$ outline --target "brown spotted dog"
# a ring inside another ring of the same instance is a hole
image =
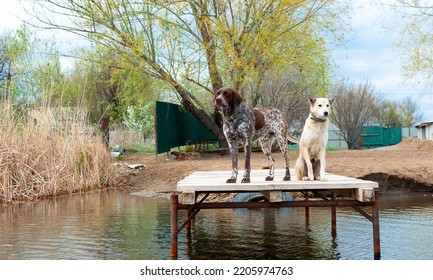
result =
[[[266,177],[266,181],[272,181],[274,178],[274,165],[275,161],[272,156],[271,150],[274,139],[277,139],[281,152],[284,156],[285,162],[285,177],[282,179],[289,182],[290,178],[289,161],[287,149],[287,137],[292,141],[296,142],[300,140],[291,137],[288,133],[288,127],[279,110],[275,108],[250,108],[247,104],[236,90],[228,87],[223,87],[216,91],[212,99],[213,104],[223,117],[223,131],[228,142],[232,160],[232,176],[227,181],[227,183],[236,183],[238,171],[238,146],[241,141],[244,145],[245,155],[245,168],[242,183],[249,183],[251,170],[250,166],[251,148],[252,141],[260,140],[263,153],[268,157],[269,165],[269,176]]]

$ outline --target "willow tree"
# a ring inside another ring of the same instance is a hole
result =
[[[221,129],[214,121],[209,110],[210,96],[214,91],[224,85],[232,86],[241,91],[247,80],[259,81],[268,70],[283,72],[297,70],[317,79],[320,86],[327,78],[327,63],[324,33],[335,35],[341,27],[340,16],[344,14],[339,6],[332,1],[306,0],[179,0],[148,0],[144,1],[120,0],[37,0],[31,12],[44,28],[60,29],[82,35],[97,43],[130,56],[132,61],[139,61],[144,64],[141,71],[165,82],[178,96],[180,103],[216,135],[221,145],[227,146]]]
[[[418,78],[430,84],[433,84],[433,34],[431,28],[433,24],[433,5],[431,1],[427,0],[397,0],[392,4],[385,4],[392,6],[400,17],[398,27],[401,35],[399,44],[398,45],[401,51],[402,56],[408,59],[403,67],[406,73],[409,78]]]

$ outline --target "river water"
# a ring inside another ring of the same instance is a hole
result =
[[[77,195],[0,208],[0,259],[49,259],[155,259],[162,260],[170,258],[170,207],[169,200],[165,198],[148,198],[129,194],[127,190],[113,190],[104,192]],[[310,208],[310,219],[306,220],[303,208],[286,208],[277,210],[248,210],[244,209],[202,210],[198,215],[193,227],[191,244],[187,246],[184,230],[179,237],[179,259],[353,259],[358,260],[373,259],[372,224],[362,216],[349,208],[337,208],[337,237],[331,238],[331,214],[329,208]],[[386,196],[380,198],[380,226],[382,259],[402,260],[417,259],[433,259],[433,194]],[[183,217],[183,210],[179,217]]]

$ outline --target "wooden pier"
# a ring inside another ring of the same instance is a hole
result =
[[[306,218],[309,216],[309,207],[331,207],[332,235],[335,239],[336,233],[337,207],[352,207],[372,223],[374,254],[374,259],[380,259],[380,242],[378,196],[378,182],[357,179],[328,173],[325,181],[298,181],[293,175],[295,170],[291,170],[291,181],[283,181],[284,170],[275,170],[275,181],[264,181],[269,170],[251,170],[251,183],[244,184],[240,183],[227,184],[226,180],[230,177],[232,171],[196,171],[177,183],[177,191],[181,193],[181,202],[177,194],[171,195],[171,259],[178,259],[178,233],[185,228],[188,241],[191,237],[191,222],[201,209],[244,208],[269,208],[292,207],[305,207]],[[242,193],[245,192],[261,192],[267,201],[255,202],[205,202],[209,195],[213,193]],[[318,199],[310,200],[308,195],[304,195],[304,200],[284,201],[283,192],[313,192]],[[182,225],[179,225],[178,210],[186,210],[186,218]],[[365,207],[370,207],[372,211],[364,211]],[[330,193],[329,197],[323,193]]]

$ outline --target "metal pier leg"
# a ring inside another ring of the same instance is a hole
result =
[[[178,195],[173,194],[170,199],[171,205],[171,255],[171,259],[175,261],[178,257],[178,232],[177,234],[178,228]]]
[[[337,220],[336,213],[337,213],[336,208],[336,206],[332,206],[331,210],[332,214],[331,212],[332,230],[332,235],[333,239],[335,239],[337,234],[337,223],[336,225]],[[336,193],[334,192],[332,192],[332,201],[335,201],[336,199]]]
[[[187,210],[186,218],[188,222],[187,221],[186,228],[186,233],[187,241],[190,241],[191,237],[191,223],[192,217],[191,219],[192,214],[192,210],[190,209]]]
[[[381,259],[380,238],[379,217],[379,203],[378,198],[379,200],[378,190],[375,190],[375,198],[372,206],[372,210],[373,230],[374,252],[374,258],[375,260],[379,260]]]

